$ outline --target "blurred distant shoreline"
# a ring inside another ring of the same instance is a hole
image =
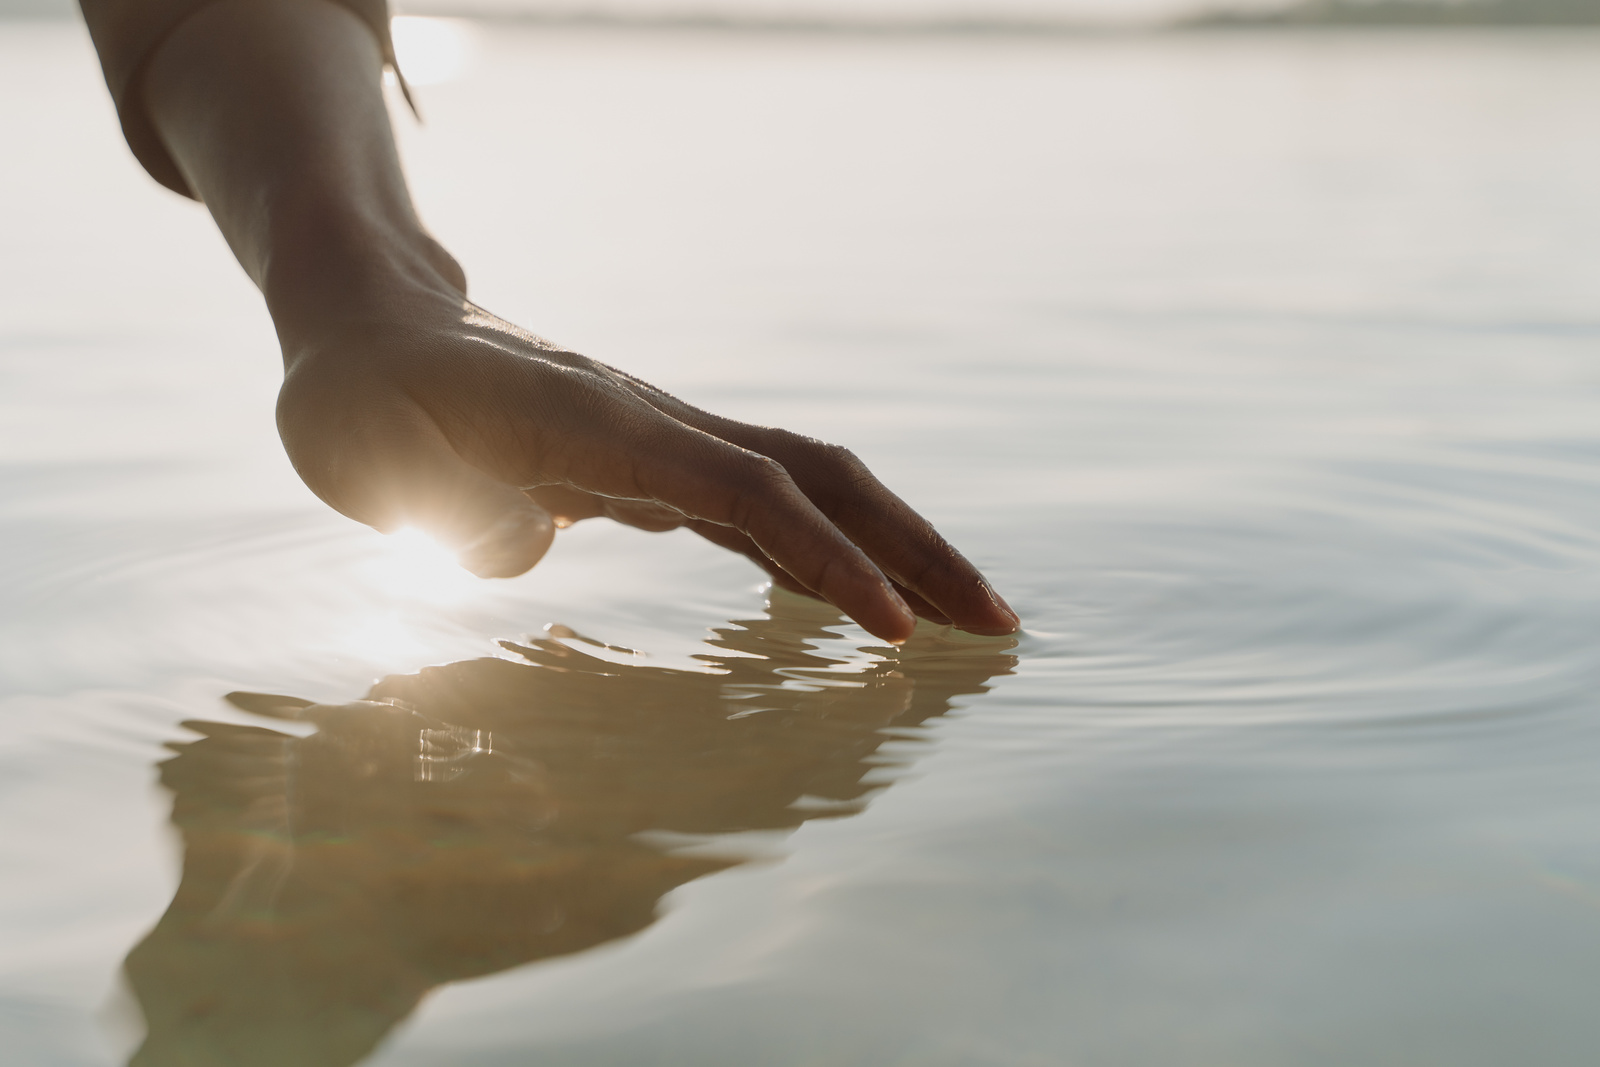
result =
[[[1307,0],[1274,10],[1230,10],[1225,7],[1175,20],[1171,25],[1177,29],[1210,29],[1291,27],[1355,27],[1586,26],[1600,25],[1600,0]]]
[[[759,11],[739,12],[696,10],[694,0],[686,0],[680,10],[630,10],[613,6],[542,2],[477,4],[470,0],[415,0],[395,5],[402,14],[463,18],[486,22],[574,27],[775,32],[866,35],[1038,36],[1279,29],[1340,29],[1600,26],[1600,0],[1299,0],[1279,6],[1236,6],[1227,0],[1180,15],[1132,20],[1062,15],[918,14],[913,11],[892,15]],[[0,0],[0,20],[77,18],[75,0]]]
[[[406,14],[458,17],[490,22],[653,29],[713,29],[803,33],[1046,36],[1242,29],[1600,26],[1600,0],[1295,0],[1279,5],[1241,4],[1234,0],[1195,3],[1191,12],[1162,18],[1122,19],[1065,15],[1032,17],[1014,14],[901,14],[889,16],[762,12],[695,11],[695,0],[686,0],[679,11],[630,11],[602,5],[584,6],[529,0],[525,7],[480,6],[471,0],[414,0],[403,7]]]

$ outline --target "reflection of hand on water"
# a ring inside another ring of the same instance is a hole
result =
[[[310,736],[221,723],[189,723],[202,736],[161,766],[186,849],[181,884],[166,915],[128,957],[127,971],[150,1031],[133,1064],[350,1064],[360,1059],[434,986],[584,949],[639,931],[653,922],[661,896],[681,884],[739,863],[737,858],[669,851],[661,842],[692,835],[791,830],[810,818],[854,813],[874,786],[864,781],[888,727],[914,727],[1013,668],[1012,640],[924,634],[876,661],[843,663],[816,650],[836,614],[785,596],[781,615],[720,630],[703,673],[611,661],[552,637],[504,646],[519,658],[468,661],[383,680],[361,701],[335,706],[249,693],[229,698],[249,711],[316,724]]]

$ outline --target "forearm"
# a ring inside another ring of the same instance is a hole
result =
[[[421,228],[406,188],[381,90],[382,57],[371,30],[347,10],[326,0],[218,0],[186,20],[151,58],[142,88],[150,118],[193,191],[204,201],[239,261],[264,294],[288,354],[314,335],[331,333],[352,320],[397,316],[416,301],[459,300],[465,283],[458,266]]]

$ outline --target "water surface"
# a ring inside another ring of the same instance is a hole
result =
[[[296,481],[273,440],[271,325],[199,209],[160,192],[127,160],[79,28],[0,26],[0,185],[7,237],[0,263],[0,799],[0,1029],[17,1062],[70,1065],[146,1061],[315,1063],[432,1064],[1476,1064],[1588,1062],[1600,968],[1599,658],[1600,152],[1592,132],[1600,37],[1567,33],[982,41],[494,30],[454,79],[429,86],[404,150],[425,213],[493,310],[718,410],[847,442],[987,569],[1029,624],[1014,646],[928,631],[898,654],[816,607],[767,596],[750,566],[684,536],[581,525],[526,579],[486,584],[325,512]]]

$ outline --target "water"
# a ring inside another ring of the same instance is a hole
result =
[[[486,585],[324,511],[294,480],[271,432],[276,357],[266,316],[199,210],[155,190],[124,155],[80,29],[63,25],[0,26],[0,202],[8,205],[0,270],[0,810],[0,1021],[9,1063],[119,1063],[145,1038],[148,1063],[331,1063],[495,1065],[1578,1064],[1592,1059],[1600,962],[1600,658],[1600,369],[1600,152],[1592,132],[1600,37],[1580,34],[1256,36],[1029,42],[494,30],[422,97],[429,125],[403,134],[423,214],[462,259],[485,306],[718,410],[847,442],[986,568],[1029,626],[1014,644],[924,632],[900,654],[795,598],[768,599],[751,567],[688,538],[582,524],[526,579]]]

